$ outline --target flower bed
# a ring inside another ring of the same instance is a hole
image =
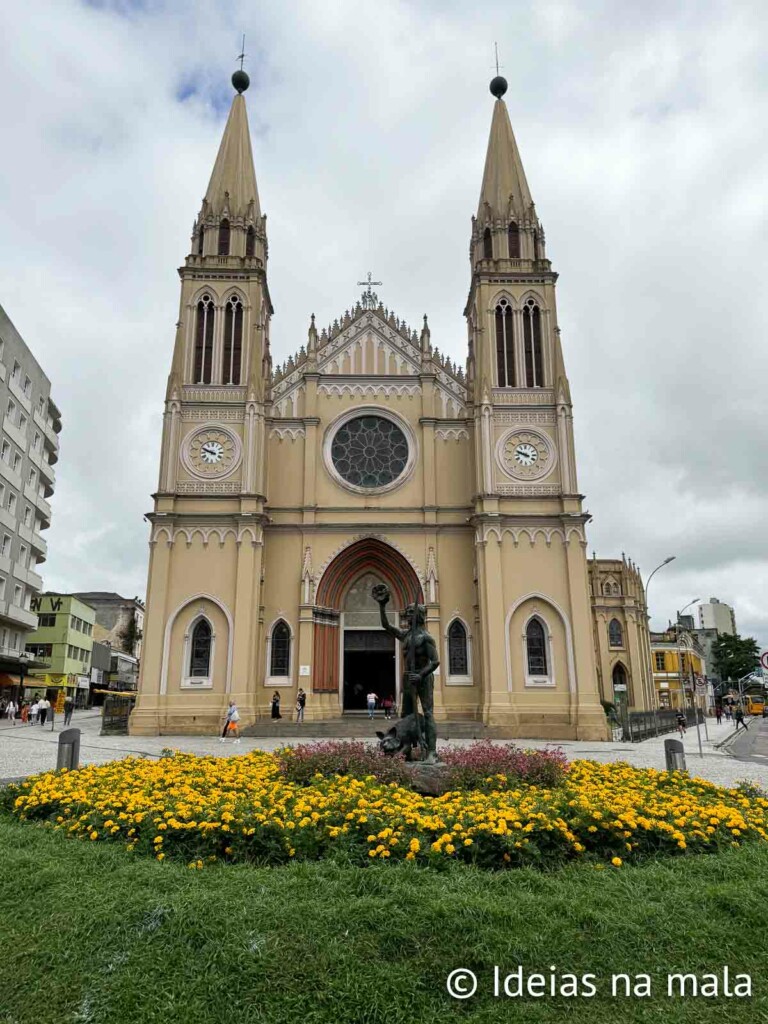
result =
[[[491,868],[589,859],[616,866],[654,856],[710,852],[768,839],[768,799],[721,788],[683,774],[634,769],[630,765],[574,761],[560,786],[549,788],[526,785],[489,791],[456,791],[437,798],[423,797],[394,783],[335,776],[314,778],[308,785],[284,779],[275,755],[257,752],[241,757],[219,758],[181,754],[155,761],[132,758],[70,772],[44,774],[4,790],[1,806],[21,818],[43,822],[74,837],[96,842],[120,842],[130,851],[184,859],[192,868],[219,861],[279,864],[294,859],[334,858],[362,865],[376,860],[407,861],[437,865],[454,860]]]
[[[552,787],[562,782],[569,765],[564,754],[560,749],[524,750],[509,744],[497,744],[484,740],[462,747],[443,746],[440,750],[440,760],[450,767],[446,775],[446,787],[452,789],[480,789],[484,791],[507,788],[523,783]],[[328,741],[283,748],[276,753],[281,773],[287,780],[307,784],[317,775],[345,775],[362,779],[373,776],[380,782],[393,782],[408,787],[409,775],[402,757],[388,757],[368,743],[351,741]]]

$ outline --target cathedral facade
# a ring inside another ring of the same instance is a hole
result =
[[[245,726],[267,716],[274,691],[291,711],[299,686],[307,692],[306,721],[330,719],[363,709],[368,691],[400,702],[402,669],[399,643],[382,630],[370,589],[380,581],[390,586],[390,618],[411,601],[426,605],[427,627],[438,643],[440,664],[434,680],[437,720],[476,720],[511,736],[602,739],[608,734],[601,698],[613,699],[598,677],[599,642],[586,554],[586,522],[577,482],[571,398],[560,339],[553,272],[503,97],[504,79],[491,83],[495,99],[480,198],[471,226],[467,364],[459,367],[435,348],[426,319],[417,331],[380,303],[370,284],[356,305],[322,330],[312,315],[305,344],[284,365],[274,368],[270,352],[271,306],[268,286],[266,221],[261,211],[243,93],[247,78],[234,76],[237,89],[181,278],[180,314],[166,396],[159,484],[151,520],[150,560],[140,692],[130,723],[133,733],[213,732],[233,698]]]

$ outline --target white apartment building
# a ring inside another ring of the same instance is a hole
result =
[[[25,651],[27,634],[37,627],[38,617],[31,609],[32,598],[42,591],[43,581],[37,569],[47,558],[47,544],[43,536],[51,521],[50,499],[55,487],[55,464],[58,458],[61,415],[50,395],[51,383],[0,305],[0,417],[2,428],[0,439],[0,696],[19,696],[20,674],[26,667],[20,657]]]
[[[712,596],[707,603],[698,604],[699,627],[703,629],[716,629],[719,634],[733,634],[737,632],[734,612],[732,607]]]

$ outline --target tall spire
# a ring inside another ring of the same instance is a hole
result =
[[[240,90],[233,101],[205,197],[208,210],[215,215],[226,210],[232,217],[245,216],[248,211],[255,220],[261,216],[250,138],[245,100]],[[251,202],[254,206],[249,210]]]
[[[533,203],[507,109],[503,96],[507,88],[506,80],[498,75],[491,83],[491,92],[497,97],[494,107],[477,216],[479,222],[509,218],[514,212],[519,220],[527,215]]]

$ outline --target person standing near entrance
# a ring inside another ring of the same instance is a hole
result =
[[[306,701],[306,694],[303,688],[299,688],[297,696],[296,707],[296,720],[297,724],[303,724]]]
[[[374,719],[375,711],[378,698],[376,692],[369,692],[367,695],[367,706],[369,719]]]
[[[280,695],[278,691],[274,691],[271,701],[271,720],[278,720],[282,718],[280,711]]]
[[[394,701],[391,696],[387,695],[382,699],[381,704],[384,714],[385,720],[391,720]]]

